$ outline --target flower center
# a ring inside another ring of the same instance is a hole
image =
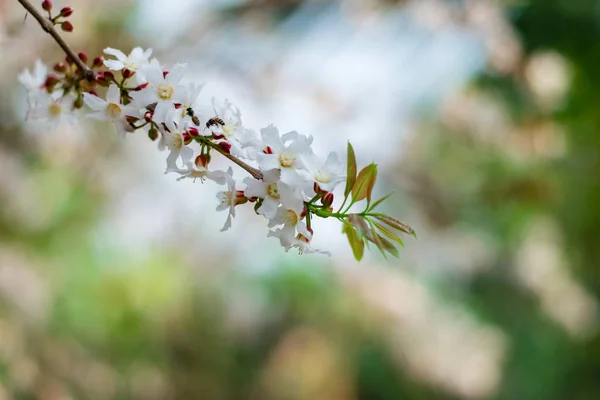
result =
[[[221,127],[223,132],[228,136],[231,136],[236,129],[237,129],[238,125],[237,123],[229,123],[230,122],[227,123]]]
[[[288,151],[284,151],[280,154],[279,159],[280,165],[285,168],[288,168],[294,166],[296,158],[295,158],[294,154]]]
[[[223,193],[222,203],[228,206],[236,205],[235,204],[235,198],[232,193],[231,191],[228,191]]]
[[[56,103],[53,103],[48,106],[48,112],[49,116],[53,117],[57,117],[61,115],[62,111],[62,106]]]
[[[174,92],[174,88],[171,86],[167,84],[161,84],[157,86],[157,93],[160,99],[164,100],[168,100],[173,96]]]
[[[330,183],[331,181],[331,174],[328,173],[320,169],[319,170],[315,175],[314,177],[315,181],[319,182],[320,183]]]
[[[276,183],[272,183],[268,185],[267,190],[267,194],[271,197],[275,199],[280,199],[280,196],[277,184]]]
[[[288,225],[293,225],[295,226],[298,222],[299,219],[297,214],[293,211],[291,210],[287,210],[285,220],[285,224]]]
[[[121,115],[121,107],[117,104],[113,103],[109,103],[106,108],[105,113],[107,117],[112,119],[117,118]]]
[[[175,133],[171,132],[165,134],[165,139],[167,147],[171,149],[180,149],[182,148],[184,144],[183,137],[180,133]]]
[[[124,63],[123,64],[129,69],[133,71],[137,71],[139,67],[138,63],[130,60],[129,60]]]

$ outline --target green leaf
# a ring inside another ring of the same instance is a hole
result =
[[[389,194],[381,198],[374,203],[370,206],[369,210],[373,210],[374,209],[380,204],[392,195],[395,192],[390,192]]]
[[[352,188],[352,198],[353,202],[357,202],[362,200],[366,198],[370,198],[371,194],[375,181],[377,173],[377,165],[372,163],[362,169],[359,173],[355,183]]]
[[[378,223],[373,221],[372,224],[382,233],[386,236],[393,241],[398,243],[400,246],[404,247],[403,241],[402,241],[400,237],[399,237],[390,230],[384,226]]]
[[[386,239],[380,236],[379,235],[379,239],[380,239],[385,250],[397,258],[399,258],[399,252],[397,248],[390,242]]]
[[[358,237],[358,235],[354,228],[349,223],[344,225],[344,230],[346,234],[354,256],[357,261],[361,260],[364,254],[364,241]]]
[[[357,232],[358,236],[361,240],[365,237],[369,237],[371,229],[364,218],[356,214],[350,214],[348,217],[348,221],[350,222]]]
[[[399,230],[405,233],[412,235],[416,238],[416,234],[413,228],[399,220],[393,217],[382,214],[375,214],[374,217],[380,221],[390,226],[395,229]]]
[[[344,193],[346,199],[353,187],[356,180],[357,171],[357,167],[355,154],[352,146],[350,142],[348,142],[347,149],[347,174],[346,185]]]
[[[372,233],[368,239],[374,243],[377,247],[385,259],[387,259],[387,257],[385,253],[385,248],[380,236],[376,233],[374,229],[370,232]]]

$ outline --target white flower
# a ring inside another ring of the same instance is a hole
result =
[[[296,232],[306,238],[311,239],[312,235],[305,224],[301,219],[299,213],[293,210],[288,209],[284,207],[280,207],[277,211],[275,217],[271,218],[269,222],[269,227],[273,227],[278,225],[285,224],[282,228],[269,232],[268,237],[278,237],[282,246],[289,250],[296,242]]]
[[[181,112],[181,118],[182,122],[188,126],[197,125],[192,122],[192,117],[189,112],[189,109],[191,109],[196,117],[201,118],[196,108],[196,103],[200,93],[204,85],[198,85],[194,83],[188,84],[184,94],[182,102],[179,109]]]
[[[262,171],[274,169],[281,169],[281,181],[286,184],[293,186],[299,186],[303,184],[302,180],[297,171],[298,168],[303,168],[301,161],[300,156],[309,152],[312,138],[299,135],[297,132],[290,132],[280,136],[277,128],[271,125],[261,130],[261,135],[267,154],[257,154],[257,161],[261,170]]]
[[[118,71],[126,68],[136,73],[135,77],[138,84],[145,83],[145,75],[143,70],[149,63],[149,58],[152,53],[152,49],[143,50],[142,48],[137,47],[132,50],[129,56],[125,55],[122,51],[111,48],[104,49],[104,53],[117,57],[117,60],[105,60],[104,65],[109,69]]]
[[[119,135],[124,139],[126,132],[134,130],[127,123],[125,119],[125,115],[139,114],[135,107],[130,105],[124,107],[120,102],[120,90],[115,84],[111,84],[108,90],[105,100],[89,93],[83,93],[83,98],[86,105],[96,112],[85,115],[87,117],[99,120],[112,122],[117,128]]]
[[[228,190],[217,193],[217,199],[219,200],[219,204],[216,209],[218,211],[229,209],[228,216],[224,225],[220,231],[225,231],[231,228],[232,220],[235,216],[235,207],[238,203],[237,192],[235,186],[235,181],[233,178],[233,172],[230,166],[225,176]]]
[[[161,129],[161,138],[159,142],[159,147],[161,150],[166,148],[171,152],[167,158],[167,168],[165,173],[179,170],[176,162],[180,157],[184,165],[188,165],[193,156],[193,150],[184,143],[183,130],[181,123],[177,124],[174,119],[171,119],[166,122],[167,129]],[[173,108],[171,115],[176,111]]]
[[[35,64],[35,67],[32,74],[28,69],[24,70],[17,78],[20,83],[25,87],[28,92],[28,97],[31,102],[36,102],[38,99],[40,97],[47,93],[44,87],[45,82],[47,77],[47,67],[38,59]]]
[[[209,130],[215,133],[224,135],[226,140],[231,144],[231,154],[237,157],[242,157],[248,159],[254,159],[256,151],[262,146],[254,131],[244,128],[242,122],[240,110],[232,104],[229,100],[225,99],[222,105],[217,104],[215,98],[212,99],[214,115],[224,121],[223,125],[217,123],[210,125]]]
[[[153,119],[156,123],[161,123],[166,122],[167,114],[174,108],[175,104],[182,104],[186,97],[186,88],[180,84],[184,71],[185,65],[181,64],[175,65],[172,71],[165,76],[157,60],[152,60],[151,64],[143,70],[149,86],[138,92],[132,92],[131,95],[140,105],[146,106],[156,103]]]
[[[54,128],[64,122],[71,124],[76,123],[76,118],[73,113],[72,108],[73,99],[69,96],[60,96],[57,94],[50,95],[46,93],[46,95],[39,98],[36,107],[32,109],[30,115],[32,119],[40,119],[45,121],[50,128]]]
[[[324,164],[311,152],[302,156],[303,164],[306,169],[306,173],[310,179],[317,183],[323,191],[331,192],[338,183],[345,181],[345,165],[341,162],[337,153],[335,152],[331,152]]]
[[[297,187],[291,187],[279,181],[279,170],[272,170],[263,172],[263,180],[259,181],[252,178],[247,178],[243,181],[247,186],[244,192],[247,197],[258,197],[264,200],[257,213],[264,215],[267,219],[271,219],[276,216],[278,205],[282,204],[287,208],[300,213],[304,207],[301,188]]]
[[[273,231],[269,231],[267,237],[275,237],[279,239],[281,246],[285,248],[286,252],[293,248],[297,248],[300,255],[301,254],[307,254],[316,253],[331,256],[331,253],[323,250],[312,248],[310,244],[311,240],[305,237],[301,234],[297,234],[296,237],[290,240],[289,235],[284,233],[284,229],[280,228]]]
[[[226,183],[226,173],[220,170],[212,171],[208,170],[208,168],[204,166],[197,159],[194,161],[190,160],[186,161],[186,167],[182,169],[175,167],[174,169],[172,164],[171,167],[168,167],[165,173],[175,172],[181,175],[177,180],[187,179],[186,178],[195,180],[199,179],[203,182],[207,179],[212,180],[218,184],[222,185]]]

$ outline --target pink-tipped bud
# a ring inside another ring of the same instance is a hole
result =
[[[149,83],[147,82],[145,83],[140,85],[133,90],[136,91],[140,91],[148,87],[149,85]]]
[[[158,138],[159,134],[158,130],[156,128],[152,127],[148,132],[148,137],[153,141],[154,141]]]
[[[67,70],[67,66],[64,62],[60,62],[56,64],[55,64],[53,68],[54,71],[58,73],[65,73]]]
[[[58,81],[59,80],[55,77],[51,75],[48,75],[44,83],[44,87],[49,90],[53,88],[53,87]]]
[[[94,58],[93,63],[93,67],[101,67],[103,65],[104,59],[102,56],[97,56],[99,57]]]
[[[153,117],[153,113],[149,111],[146,111],[144,115],[144,120],[149,123],[151,122]]]
[[[188,134],[190,133],[185,132],[183,134],[182,132],[183,141],[185,145],[189,145],[193,140],[193,138]]]
[[[106,80],[110,81],[114,80],[114,74],[110,71],[104,71],[103,75]]]
[[[46,0],[42,1],[42,9],[43,9],[48,12],[52,10],[52,6],[53,6],[51,1],[49,0]]]
[[[65,58],[65,62],[70,65],[73,65],[74,63],[71,57],[67,55]]]
[[[61,23],[61,29],[66,32],[73,32],[73,26],[69,21],[65,21]]]
[[[193,127],[189,127],[191,128],[188,128],[188,133],[193,137],[198,137],[199,135],[199,130]]]
[[[123,77],[126,79],[128,79],[133,76],[135,72],[134,72],[127,68],[123,68],[121,72]]]
[[[227,142],[219,142],[218,145],[226,154],[230,154],[231,146],[231,144]]]
[[[266,146],[264,150],[262,151],[266,154],[273,154],[273,151],[271,147],[270,146]]]
[[[330,207],[333,203],[334,199],[334,194],[331,192],[327,192],[321,199],[321,203],[326,207]]]
[[[163,78],[166,78],[167,76],[170,72],[168,71],[163,71]]]
[[[88,57],[85,53],[82,52],[78,53],[78,55],[79,58],[84,64],[87,63],[88,59]]]
[[[314,190],[316,194],[322,194],[324,193],[318,184],[319,183],[314,182],[313,186],[313,190]]]
[[[74,10],[70,7],[63,7],[60,11],[60,15],[63,17],[68,17],[72,15],[73,11]]]
[[[207,168],[210,161],[210,155],[204,154],[200,154],[202,155],[197,156],[195,160],[195,165],[199,168]]]

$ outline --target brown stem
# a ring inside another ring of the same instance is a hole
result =
[[[203,143],[212,148],[245,170],[252,175],[255,179],[259,180],[263,180],[263,174],[257,169],[249,165],[243,161],[236,157],[226,152],[217,144],[201,136],[200,139]]]
[[[46,18],[27,0],[18,0],[21,4],[38,22],[44,31],[51,35],[53,38],[63,50],[73,61],[79,69],[83,77],[90,81],[95,79],[95,73],[89,68],[85,64],[60,36],[54,27],[54,25],[50,20]]]

